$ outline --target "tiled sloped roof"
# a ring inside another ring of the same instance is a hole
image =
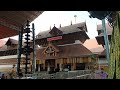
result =
[[[9,38],[6,43],[6,45],[8,41],[9,43],[9,41],[13,44],[18,44],[18,40],[13,39]]]
[[[105,44],[104,39],[104,35],[105,34],[101,33],[99,35],[95,37],[99,45],[102,44],[103,47]],[[112,30],[113,30],[112,27],[109,26],[107,22],[106,25],[106,29],[108,37],[109,42],[111,40]],[[101,30],[102,29],[102,25],[101,24],[97,26],[97,31]]]
[[[73,44],[69,45],[62,45],[64,46],[60,45],[62,46],[57,46],[58,49],[59,47],[59,51],[57,55],[58,56],[46,57],[48,56],[44,56],[46,55],[42,52],[46,49],[44,48],[38,49],[36,52],[36,58],[39,59],[43,60],[46,59],[51,59],[49,58],[53,59],[60,58],[75,57],[85,57],[93,54],[92,53],[92,52],[84,46],[81,44]],[[32,59],[32,54],[31,57]]]
[[[61,46],[59,47],[61,51],[60,56],[61,57],[65,58],[66,57],[82,57],[91,55],[93,53],[91,51],[81,44],[75,44],[71,45]]]
[[[1,39],[13,36],[18,35],[18,31],[16,30],[14,30],[10,28],[0,25],[0,39]]]
[[[76,32],[83,31],[87,32],[87,29],[86,22],[82,22],[82,23],[73,24],[73,25],[66,26],[59,28],[57,28],[63,32],[63,34],[67,34]],[[49,32],[52,30],[49,30],[41,32],[36,36],[36,39],[40,39],[44,38],[51,37],[51,34]],[[84,27],[84,28],[83,29],[83,27]]]
[[[25,26],[26,20],[29,20],[31,22],[41,14],[45,11],[0,11],[0,18],[1,18],[15,24],[19,25],[23,25],[24,24]]]
[[[106,24],[106,30],[108,35],[111,35],[112,34],[112,30],[113,30],[111,26],[107,23]],[[102,30],[102,24],[98,25],[97,26],[97,31]],[[97,37],[103,36],[103,33],[100,33]]]
[[[18,41],[14,39],[9,38],[6,42],[5,40],[4,42],[0,48],[0,51],[10,50],[13,49],[17,49]],[[7,48],[7,43],[9,43],[10,41],[11,43],[16,45],[16,46],[9,48]]]
[[[24,26],[25,26],[26,22],[26,20],[29,20],[31,22],[41,14],[44,12],[42,11],[0,11],[0,39],[1,39],[13,36],[18,35],[18,30],[21,30],[21,27]]]

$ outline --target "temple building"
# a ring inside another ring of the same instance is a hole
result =
[[[83,45],[84,42],[88,39],[89,39],[88,35],[86,34],[87,30],[86,24],[85,22],[81,22],[83,23],[72,24],[68,26],[61,27],[61,24],[59,28],[58,28],[55,26],[49,30],[41,32],[37,35],[36,36],[35,40],[36,46],[36,71],[55,71],[53,70],[58,69],[61,71],[65,70],[66,68],[70,70],[82,70],[95,68],[93,67],[97,65],[97,58],[94,58],[92,57],[93,53]],[[17,53],[18,41],[13,39],[9,38],[6,42],[0,49],[0,64],[5,65],[10,65],[8,64],[14,65],[12,64],[17,64]],[[21,58],[21,68],[23,64],[24,65],[25,60],[25,56],[23,51],[22,53]],[[32,72],[32,65],[33,55],[32,53],[30,57],[31,61],[31,65],[30,68]],[[22,48],[23,50],[24,43],[23,41]],[[33,45],[31,41],[31,47]]]
[[[40,48],[36,49],[36,63],[37,61],[36,67],[36,71],[54,71],[55,69],[59,69],[61,71],[65,70],[67,67],[70,70],[80,70],[91,69],[94,65],[95,63],[95,66],[97,62],[97,58],[94,59],[91,57],[93,53],[83,45],[84,42],[88,39],[89,39],[88,35],[86,33],[87,31],[86,22],[81,22],[83,23],[72,24],[68,26],[61,27],[61,24],[59,28],[57,28],[54,24],[54,27],[52,29],[45,31],[39,33],[36,37],[35,42],[36,40],[36,45],[40,46],[38,47]],[[31,60],[33,56],[31,54]]]

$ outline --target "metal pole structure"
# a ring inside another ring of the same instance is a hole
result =
[[[106,50],[106,54],[108,62],[108,66],[110,66],[110,59],[109,46],[109,42],[107,33],[106,28],[105,19],[102,19],[102,28],[104,36],[105,46]]]
[[[22,43],[23,31],[23,26],[20,32],[19,30],[18,44],[18,47],[17,56],[18,54],[17,59],[17,75],[19,75],[20,67],[20,63],[22,50]]]
[[[33,66],[32,64],[33,68],[33,73],[35,73],[36,69],[36,54],[35,41],[35,32],[34,23],[32,23],[32,27],[33,35]]]
[[[27,41],[23,43],[27,44],[24,46],[24,51],[26,56],[25,61],[26,59],[25,66],[25,74],[29,73],[28,67],[30,67],[27,65],[30,65],[30,54],[32,51],[31,50],[32,48],[30,46],[30,41],[29,43],[30,37],[30,32],[31,32],[29,27],[30,25],[29,26],[29,21],[27,19],[27,22],[25,32],[26,33],[25,36],[27,37],[23,38]]]
[[[76,19],[77,15],[74,15],[75,19],[75,25],[76,23]]]

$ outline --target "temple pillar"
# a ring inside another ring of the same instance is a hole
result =
[[[74,69],[74,65],[75,64],[71,63],[71,68],[72,72]]]
[[[72,65],[71,70],[75,70],[76,68],[76,62],[74,57],[71,64],[71,67]]]
[[[38,70],[40,73],[40,63],[38,66]]]
[[[61,72],[63,70],[62,65],[63,64],[59,64],[60,70]]]
[[[73,66],[74,68],[72,69],[76,70],[76,63],[74,62]]]
[[[50,64],[48,63],[47,71],[49,72],[50,70]]]
[[[45,69],[45,63],[43,63],[43,69]]]
[[[43,68],[45,71],[45,60],[43,60]]]

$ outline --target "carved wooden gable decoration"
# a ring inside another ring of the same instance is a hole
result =
[[[87,30],[86,21],[85,24],[84,24],[80,26],[76,28],[78,28],[83,31],[88,32]]]
[[[49,44],[43,52],[45,54],[49,56],[56,56],[56,55],[59,51],[59,49],[51,44]]]
[[[49,32],[52,36],[56,36],[64,34],[63,33],[63,32],[54,26],[50,32]]]

